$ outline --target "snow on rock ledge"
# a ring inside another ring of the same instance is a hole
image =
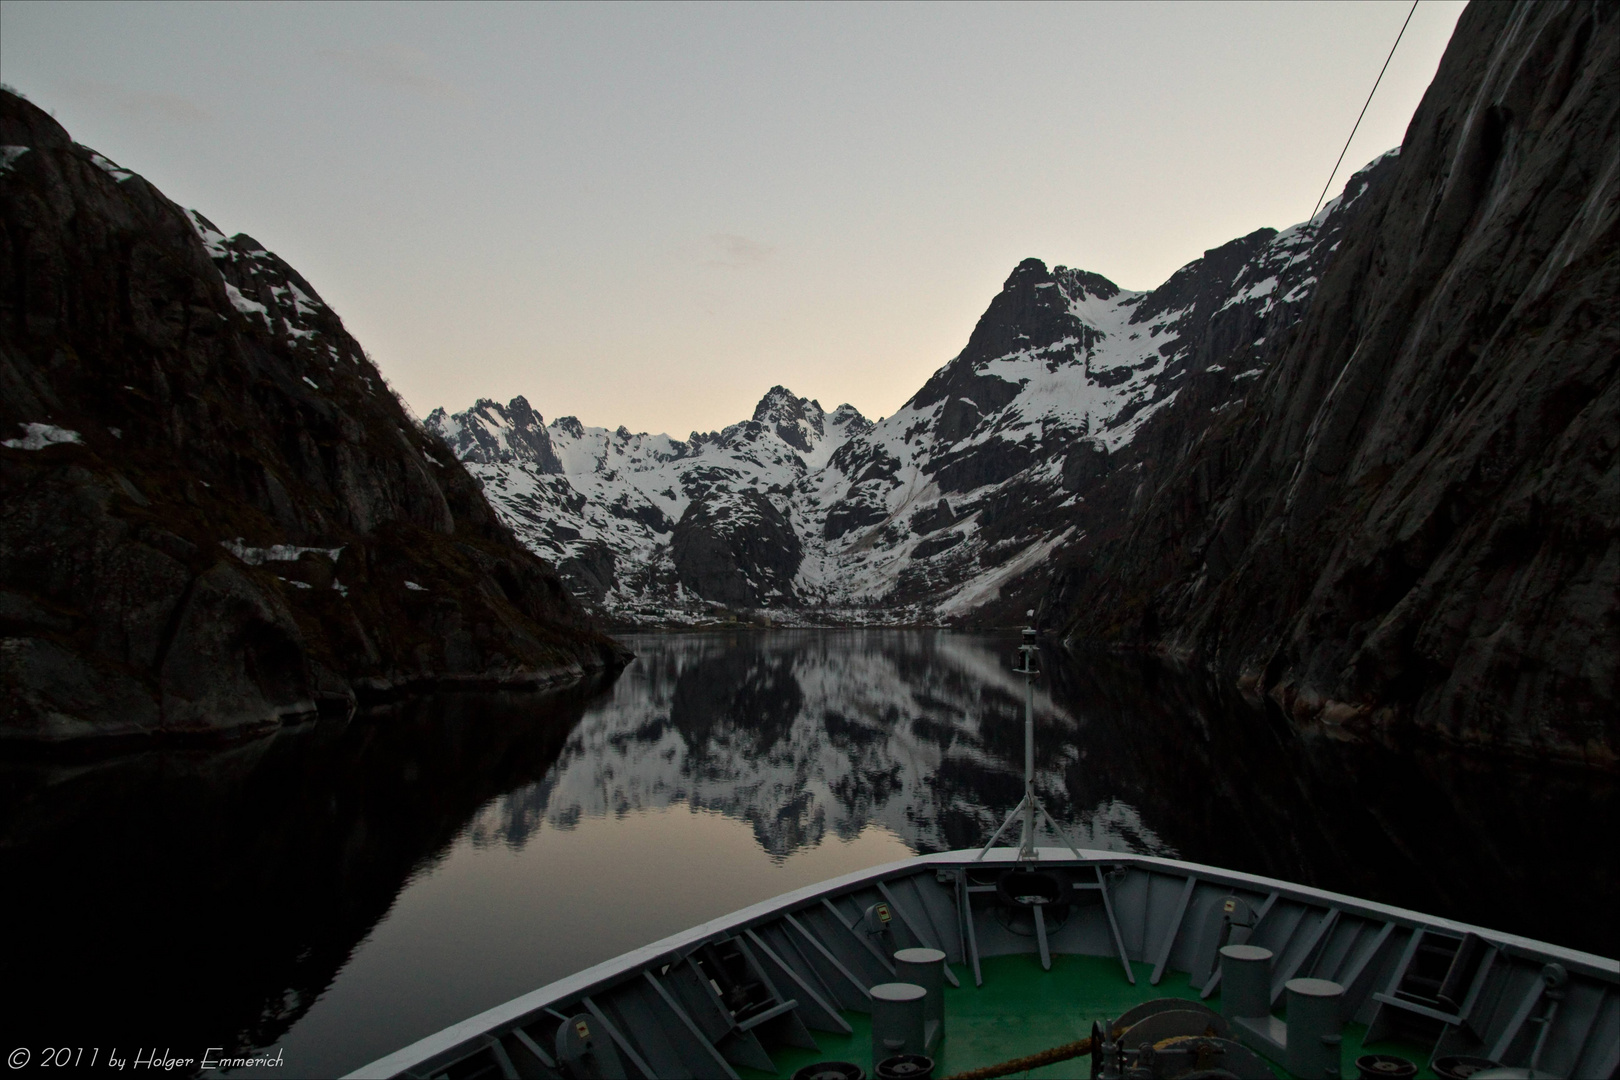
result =
[[[77,432],[48,424],[38,423],[27,423],[21,425],[25,430],[25,434],[22,438],[5,440],[1,445],[9,448],[33,451],[41,450],[46,446],[65,443],[79,443],[83,441],[81,435]]]

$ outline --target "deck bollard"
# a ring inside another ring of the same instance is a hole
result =
[[[1224,946],[1220,949],[1221,999],[1221,1014],[1229,1019],[1241,1017],[1264,1017],[1270,1014],[1270,962],[1273,955],[1271,950],[1246,944]]]
[[[924,1007],[924,1040],[931,1050],[943,1038],[945,1029],[944,986],[944,965],[947,954],[937,949],[918,947],[894,951],[897,981],[921,986],[925,990]]]
[[[925,1055],[925,988],[914,983],[892,982],[871,986],[872,1010],[872,1061],[878,1062],[900,1054]]]
[[[1341,1074],[1342,1025],[1339,1014],[1343,989],[1339,983],[1315,978],[1296,978],[1286,982],[1287,1004],[1287,1039],[1284,1065],[1290,1073],[1305,1080],[1338,1080]]]

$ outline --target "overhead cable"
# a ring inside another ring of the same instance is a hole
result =
[[[1314,219],[1332,183],[1359,126],[1394,53],[1415,10],[1419,0],[1414,1],[1392,47],[1360,113],[1327,181],[1310,217]]]

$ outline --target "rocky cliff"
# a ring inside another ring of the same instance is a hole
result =
[[[514,541],[455,457],[411,420],[337,316],[299,274],[247,236],[225,237],[202,216],[181,210],[143,179],[73,141],[50,117],[16,95],[0,92],[0,617],[0,739],[53,742],[93,737],[245,733],[414,683],[543,683],[623,661],[623,651],[591,625],[550,568]]]
[[[1137,475],[1094,494],[1121,509],[1115,525],[1092,533],[1066,555],[1049,598],[1048,615],[1076,639],[1138,645],[1196,657],[1276,700],[1297,720],[1364,732],[1410,725],[1458,739],[1614,765],[1620,742],[1620,384],[1620,10],[1610,3],[1472,4],[1410,126],[1394,168],[1374,183],[1286,348],[1246,395],[1211,417],[1205,400],[1185,396],[1143,430]]]

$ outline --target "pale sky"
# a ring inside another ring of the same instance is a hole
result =
[[[523,393],[545,417],[680,435],[746,419],[763,391],[778,382],[829,407],[848,400],[874,419],[894,410],[957,351],[1013,266],[1027,255],[1099,272],[1127,288],[1150,289],[1205,250],[1263,226],[1283,227],[1307,218],[1406,14],[1408,3],[1058,4],[71,4],[0,2],[0,78],[55,115],[71,133],[230,232],[246,232],[300,269],[418,413]],[[1422,0],[1334,183],[1400,141],[1463,7],[1454,0]]]

